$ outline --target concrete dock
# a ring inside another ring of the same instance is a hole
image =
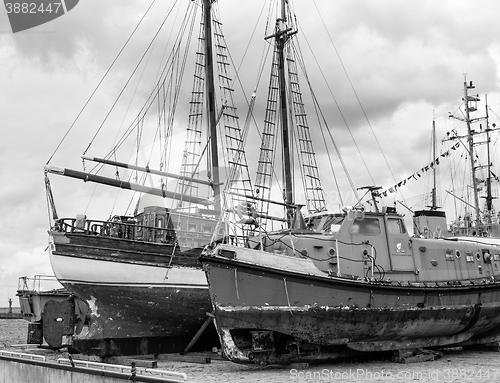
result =
[[[61,382],[84,383],[108,383],[137,382],[156,383],[160,382],[171,383],[187,382],[186,374],[162,370],[136,367],[134,363],[130,366],[91,362],[79,360],[61,358],[56,361],[48,361],[45,356],[26,353],[22,353],[0,350],[0,382],[29,382],[46,383]]]

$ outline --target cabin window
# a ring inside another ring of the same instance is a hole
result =
[[[400,219],[390,218],[387,220],[387,224],[388,232],[392,234],[402,234],[406,233],[405,227],[403,221]]]
[[[323,226],[324,229],[329,232],[334,233],[339,231],[342,224],[344,220],[344,216],[332,216],[327,220]]]
[[[191,232],[195,232],[197,231],[197,227],[196,223],[190,223],[188,226],[188,231]]]
[[[316,231],[321,232],[331,233],[336,232],[339,230],[344,219],[344,216],[336,215],[325,215],[325,216],[309,218],[306,222],[308,227],[312,228]]]
[[[163,226],[163,221],[160,217],[157,221],[157,226],[158,228],[162,228]]]
[[[366,217],[362,219],[355,219],[351,226],[350,230],[351,234],[358,234],[375,235],[381,233],[380,224],[378,218],[368,218]]]

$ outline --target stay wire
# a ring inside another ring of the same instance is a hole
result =
[[[314,107],[317,111],[317,115],[323,138],[324,136],[323,124],[321,123],[320,114],[324,124],[336,152],[345,174],[356,198],[358,198],[358,194],[344,160],[329,127],[325,116],[311,84],[310,79],[305,68],[305,62],[299,61],[307,82],[313,101]],[[341,116],[346,126],[361,157],[369,175],[373,179],[357,145],[348,124],[336,99],[327,81],[314,53],[313,56],[327,86],[328,87]],[[325,145],[330,162],[330,166],[336,178],[335,171],[334,173],[333,165],[328,147],[326,143],[326,139],[324,139]],[[338,182],[336,180],[336,184],[339,195],[341,195]],[[310,49],[311,48],[305,35],[303,32],[304,38]],[[297,57],[303,57],[300,52]],[[297,45],[299,52],[301,47]]]
[[[163,78],[163,82],[158,83],[150,94],[144,105],[138,114],[138,120],[137,124],[139,124],[139,121],[142,121],[144,117],[148,112],[153,105],[156,99],[156,95],[160,86],[166,81]],[[104,157],[107,158],[115,151],[124,144],[129,136],[133,133],[136,128],[136,124],[132,123],[120,139],[115,145],[111,151]],[[166,19],[165,19],[157,32],[155,36],[160,32]],[[164,71],[171,69],[171,67],[165,64]],[[176,88],[177,90],[180,84],[178,84]],[[179,49],[178,45],[175,51]],[[168,18],[169,14],[165,17]],[[156,38],[154,36],[153,40]],[[176,105],[176,101],[174,104]]]
[[[140,20],[132,32],[107,70],[95,88],[74,120],[46,163],[48,166],[53,157],[67,137],[78,120],[85,109],[112,68],[128,44],[131,39],[154,4],[157,0],[153,0]]]
[[[86,149],[84,150],[84,156],[101,130],[117,103],[123,93],[132,79],[135,73],[138,69],[141,63],[149,50],[156,40],[157,37],[164,25],[169,16],[172,11],[172,9],[164,19],[154,36],[141,57],[139,61],[120,92],[112,106],[106,115],[103,121],[94,135],[91,141]]]
[[[360,157],[369,176],[373,183],[375,183],[372,175],[366,162],[356,141],[345,116],[341,108],[339,103],[332,90],[330,85],[326,79],[326,77],[317,59],[317,56],[313,53],[314,59],[325,82],[326,86],[327,86],[339,113],[346,127],[353,142]],[[304,33],[302,33],[305,41],[309,47],[312,53],[312,49],[310,44]],[[330,129],[328,129],[332,142],[334,139],[331,134]],[[355,188],[351,182],[351,188]],[[344,169],[347,174],[346,168]],[[340,156],[340,152],[336,152],[339,154]]]
[[[318,8],[315,0],[313,0],[314,5],[321,20],[334,49],[341,65],[348,81],[361,109],[371,131],[374,137],[378,147],[384,159],[394,181],[396,182],[396,178],[381,147],[381,146],[373,128],[365,110],[358,95],[345,66],[327,28],[321,13]],[[403,195],[401,196],[405,199]]]

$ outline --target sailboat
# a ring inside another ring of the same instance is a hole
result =
[[[369,352],[389,352],[449,346],[469,346],[500,341],[500,247],[480,240],[466,241],[456,238],[411,236],[402,217],[393,206],[380,206],[380,187],[371,185],[363,188],[371,198],[371,212],[357,205],[335,213],[327,211],[320,177],[313,162],[302,162],[300,172],[309,187],[305,190],[307,214],[301,214],[302,204],[296,200],[292,181],[293,171],[285,171],[283,201],[277,201],[284,213],[282,230],[269,230],[267,222],[271,217],[262,207],[271,200],[261,192],[247,198],[246,220],[232,220],[229,212],[223,223],[234,230],[225,243],[215,243],[203,252],[201,258],[208,282],[218,332],[224,355],[233,362],[264,364],[319,361]],[[273,90],[269,94],[268,110],[281,110],[282,155],[289,170],[293,152],[312,160],[314,154],[307,132],[294,63],[295,17],[289,10],[287,1],[281,1],[282,10],[270,39],[274,39],[274,56],[272,78],[277,80],[271,88],[281,96],[291,95],[291,111],[300,118],[292,129],[287,126],[291,113],[283,97],[276,101]],[[269,162],[270,141],[274,136],[269,131],[262,143],[258,176],[268,180],[274,172],[263,170]],[[271,183],[256,183],[255,187],[265,191]],[[304,146],[294,152],[289,147],[297,141]],[[441,225],[446,228],[446,218],[438,215]],[[293,70],[285,77],[285,66]],[[274,121],[266,117],[266,123],[273,125]]]
[[[216,3],[209,0],[185,2],[186,14],[171,53],[171,61],[163,67],[150,95],[123,137],[136,136],[135,152],[139,153],[138,144],[151,121],[148,116],[154,105],[159,105],[160,118],[156,117],[157,125],[164,124],[154,134],[170,141],[160,143],[163,150],[159,169],[154,169],[149,163],[141,164],[137,159],[131,163],[118,161],[119,150],[124,141],[120,139],[107,156],[95,157],[83,153],[84,163],[98,163],[91,171],[82,171],[46,164],[45,180],[52,225],[50,229],[50,259],[55,276],[65,288],[89,305],[89,326],[72,335],[70,346],[75,351],[105,356],[187,351],[195,340],[206,350],[219,345],[215,329],[206,329],[212,318],[206,314],[212,311],[206,279],[198,258],[203,246],[210,242],[216,229],[217,217],[220,211],[221,186],[245,195],[245,154],[241,148],[242,134],[232,95],[233,90],[229,59]],[[58,216],[49,177],[53,174],[128,190],[140,195],[134,214],[113,214],[110,218],[90,219],[83,213],[70,218]],[[193,82],[188,116],[176,123],[174,113],[181,94],[184,59],[191,52],[195,59]],[[180,173],[173,173],[163,168],[169,149],[179,145],[172,130],[175,123],[187,128]],[[200,9],[202,9],[198,46],[194,52],[190,51],[189,44]],[[241,180],[224,184],[224,168],[228,177],[237,171]],[[105,165],[116,169],[116,178],[109,177],[100,173]],[[159,181],[146,182],[153,175],[159,177]],[[203,170],[203,159],[208,157],[207,168]]]

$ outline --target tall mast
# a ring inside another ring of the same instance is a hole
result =
[[[280,102],[281,130],[282,132],[283,158],[283,165],[285,188],[284,192],[285,202],[287,205],[287,222],[290,223],[293,215],[293,210],[290,205],[294,202],[292,178],[292,171],[290,151],[290,142],[288,122],[287,100],[285,68],[285,54],[284,50],[285,44],[288,39],[288,30],[286,27],[286,17],[285,0],[282,0],[282,6],[281,19],[277,20],[275,39],[277,47],[278,61],[278,67]]]
[[[219,212],[221,208],[220,195],[220,180],[218,154],[218,147],[216,125],[215,96],[214,74],[212,48],[212,31],[211,27],[212,23],[211,16],[211,6],[212,0],[204,0],[204,29],[205,51],[205,72],[206,94],[206,98],[208,117],[210,139],[211,159],[211,178],[213,182],[214,200],[214,209]]]
[[[488,108],[487,95],[485,95],[486,111],[485,117],[486,121],[486,134],[487,156],[487,177],[486,181],[487,187],[486,196],[482,197],[486,199],[486,205],[488,225],[492,225],[493,209],[493,200],[497,197],[493,197],[492,193],[491,182],[491,164],[492,166],[491,157],[491,150],[490,145],[491,141],[490,134],[491,131],[498,130],[493,123],[493,129],[490,128],[489,123],[489,117]]]
[[[299,81],[298,71],[295,55],[300,53],[293,49],[288,49],[292,42],[292,36],[297,33],[294,17],[290,16],[287,0],[281,0],[275,27],[272,34],[265,37],[266,41],[272,39],[274,50],[269,82],[268,97],[265,111],[264,124],[256,181],[257,191],[262,191],[269,199],[272,189],[275,166],[277,142],[281,139],[280,145],[283,198],[286,208],[286,221],[291,228],[297,207],[293,179],[295,163],[300,167],[304,190],[305,204],[309,212],[317,212],[326,210],[326,204],[316,159]],[[269,204],[262,203],[261,212],[269,211]],[[296,153],[293,149],[292,143],[297,144]]]
[[[488,109],[487,96],[485,96],[486,110],[486,133],[487,141],[486,139],[487,149],[487,186],[486,207],[488,212],[491,213],[492,207],[492,198],[493,200],[491,189],[491,173],[490,175],[491,168],[490,145],[490,137],[489,118]]]
[[[437,210],[438,206],[437,207],[436,186],[436,166],[434,166],[433,169],[433,187],[431,193],[431,207],[430,205],[431,210]],[[432,141],[433,157],[431,158],[435,159],[436,157],[436,133],[435,120],[433,120],[432,137]]]
[[[489,128],[489,120],[487,100],[487,96],[485,96],[486,106],[486,113],[484,117],[475,118],[471,118],[470,113],[476,111],[477,104],[472,105],[469,103],[476,103],[480,100],[478,95],[468,95],[468,89],[474,89],[474,87],[471,80],[468,85],[466,80],[464,83],[464,91],[465,111],[465,118],[457,117],[450,114],[450,117],[466,122],[467,128],[467,136],[456,136],[449,139],[463,138],[467,137],[468,142],[470,163],[472,179],[472,184],[474,200],[474,205],[473,207],[476,213],[475,221],[478,227],[482,226],[481,215],[480,217],[481,210],[479,204],[479,199],[476,174],[476,170],[480,168],[487,168],[488,173],[487,178],[487,195],[481,198],[486,198],[486,209],[488,212],[488,216],[491,217],[493,208],[492,200],[496,198],[492,196],[491,185],[491,175],[490,171],[491,165],[490,142],[490,132],[497,129],[495,128],[495,124],[493,124],[494,129]],[[474,142],[474,136],[483,132],[475,132],[471,127],[471,123],[486,119],[486,142]],[[487,165],[475,165],[475,160],[474,145],[487,144]]]
[[[476,111],[477,109],[469,104],[469,102],[476,102],[479,100],[478,97],[468,95],[468,89],[473,89],[476,87],[472,84],[472,80],[468,85],[464,80],[464,89],[465,111],[466,116],[465,120],[467,125],[467,136],[469,148],[469,156],[471,169],[472,183],[474,202],[475,212],[476,216],[475,219],[478,226],[480,223],[480,213],[479,198],[477,189],[476,168],[474,162],[475,158],[474,149],[474,133],[471,127],[471,121],[470,112]]]
[[[471,119],[470,114],[478,109],[474,106],[470,105],[470,103],[479,101],[479,96],[468,96],[468,90],[475,88],[470,80],[469,85],[464,77],[464,98],[463,98],[465,106],[465,118],[458,117],[451,115],[449,117],[460,120],[466,123],[467,129],[467,134],[468,148],[470,163],[473,194],[474,199],[475,221],[477,226],[480,227],[480,215],[479,198],[477,189],[476,168],[474,161],[475,161],[474,146],[474,132],[471,127],[471,123],[479,119]],[[451,139],[458,138],[462,138],[458,136]]]

